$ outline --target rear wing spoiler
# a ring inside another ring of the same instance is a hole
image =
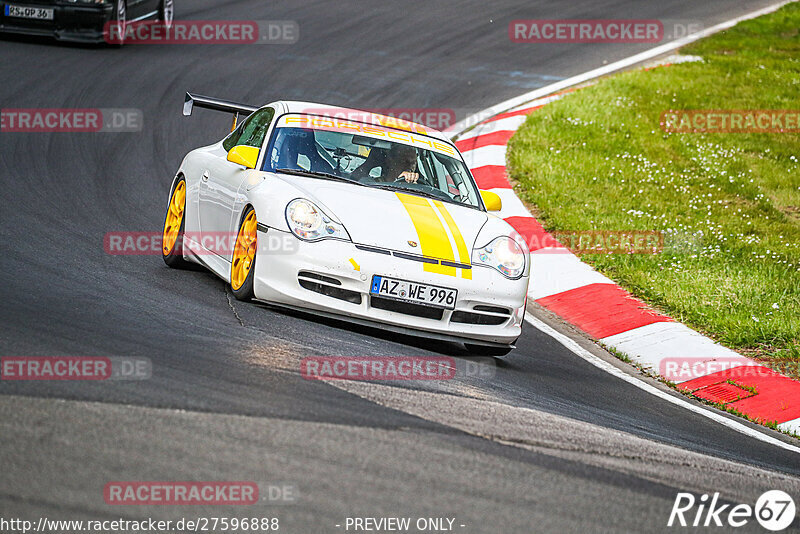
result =
[[[190,116],[195,106],[201,108],[224,112],[234,114],[232,130],[236,128],[240,115],[248,116],[260,108],[216,98],[192,94],[187,92],[185,98],[183,113],[184,116]]]

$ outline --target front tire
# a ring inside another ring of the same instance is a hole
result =
[[[239,227],[232,257],[230,283],[233,294],[239,300],[247,301],[254,297],[254,282],[257,246],[257,221],[254,209],[250,205],[244,212]]]
[[[175,184],[171,193],[165,216],[164,227],[162,238],[162,258],[167,265],[172,268],[182,268],[190,265],[183,257],[183,237],[185,229],[186,185],[185,179],[182,176]]]
[[[510,346],[488,346],[465,343],[466,349],[474,356],[478,356],[503,357],[510,353],[514,348]]]

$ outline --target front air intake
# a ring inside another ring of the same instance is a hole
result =
[[[340,300],[356,304],[361,304],[362,298],[361,293],[354,291],[340,288],[341,282],[337,279],[323,275],[318,274],[305,271],[301,271],[298,275],[298,282],[301,287],[307,290]]]
[[[389,311],[428,319],[441,320],[443,316],[443,309],[411,303],[387,299],[373,295],[369,298],[372,307]]]

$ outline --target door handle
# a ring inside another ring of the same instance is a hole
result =
[[[209,179],[209,172],[207,171],[205,171],[202,176],[202,181],[207,182]]]

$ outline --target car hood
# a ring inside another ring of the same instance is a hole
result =
[[[327,180],[292,176],[289,183],[307,194],[308,198],[318,204],[330,216],[343,223],[354,243],[369,246],[471,265],[470,256],[478,235],[488,218],[485,212],[475,209],[412,194],[354,185]]]

